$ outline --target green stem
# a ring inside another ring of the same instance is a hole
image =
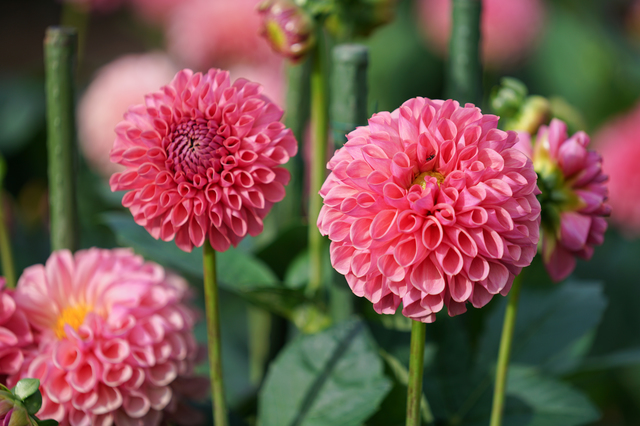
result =
[[[426,330],[426,324],[418,321],[412,321],[410,351],[409,372],[407,398],[407,409],[406,426],[421,426],[421,415],[420,411],[422,396],[422,384],[424,364],[424,354]]]
[[[221,346],[221,338],[219,316],[219,300],[216,274],[215,255],[215,251],[211,246],[209,240],[206,240],[203,247],[204,284],[208,342],[208,353],[210,372],[210,378],[213,401],[214,426],[227,426],[228,421],[222,373]]]
[[[469,102],[479,105],[482,100],[482,70],[480,60],[480,21],[482,5],[481,0],[453,0],[452,21],[453,22],[450,40],[448,73],[447,80],[447,97],[458,101],[462,104]]]
[[[502,422],[504,408],[507,374],[512,343],[516,320],[519,296],[521,285],[521,274],[515,278],[509,294],[509,300],[506,308],[499,350],[497,365],[492,409],[490,422],[490,426],[500,426]]]
[[[0,257],[3,274],[6,280],[6,288],[15,288],[16,284],[16,278],[13,260],[11,244],[4,214],[4,206],[2,193],[0,187]]]
[[[322,263],[324,244],[324,239],[319,232],[316,224],[322,204],[322,200],[319,193],[326,176],[326,161],[328,116],[327,99],[327,79],[325,74],[323,34],[320,32],[314,53],[311,77],[311,119],[313,136],[312,141],[311,175],[310,184],[308,222],[309,256],[310,260],[309,273],[309,281],[307,292],[309,296],[315,295],[323,283],[322,269]]]
[[[51,250],[69,249],[73,251],[77,248],[78,234],[77,229],[76,188],[75,178],[76,172],[76,143],[74,101],[74,80],[75,74],[77,37],[75,29],[60,27],[48,27],[44,43],[46,79],[48,165],[51,232]]]

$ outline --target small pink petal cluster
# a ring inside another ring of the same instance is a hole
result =
[[[241,78],[230,84],[228,72],[214,69],[204,75],[187,70],[180,71],[171,82],[160,90],[145,97],[145,104],[131,106],[116,128],[117,135],[111,155],[111,161],[124,165],[127,169],[110,177],[112,191],[127,190],[121,203],[130,209],[136,222],[147,229],[154,238],[169,241],[174,239],[179,248],[190,252],[194,246],[202,246],[207,237],[215,250],[224,251],[232,245],[236,246],[247,234],[258,235],[263,229],[263,219],[275,203],[283,199],[290,174],[283,166],[297,151],[297,144],[292,132],[279,121],[283,114],[283,110],[261,94],[261,86]]]
[[[544,125],[539,129],[533,150],[533,159],[534,167],[539,176],[539,185],[541,190],[542,218],[542,256],[547,271],[553,280],[560,281],[568,277],[576,265],[576,256],[586,260],[592,257],[595,246],[603,243],[607,223],[604,217],[611,213],[611,208],[606,202],[608,194],[606,183],[608,179],[602,170],[602,158],[598,153],[587,149],[590,140],[587,134],[581,131],[568,138],[566,123],[554,118],[548,127]]]
[[[320,192],[325,202],[318,219],[319,229],[332,240],[330,252],[333,268],[345,275],[353,292],[372,301],[377,312],[391,314],[403,303],[402,315],[424,322],[434,322],[436,313],[446,305],[450,316],[466,312],[466,301],[477,307],[485,306],[495,294],[508,292],[515,276],[533,260],[539,238],[540,205],[537,199],[536,175],[531,162],[522,152],[512,148],[517,139],[516,133],[497,130],[498,117],[484,114],[470,103],[462,107],[456,102],[416,98],[408,101],[395,111],[375,114],[365,127],[360,127],[348,135],[348,141],[328,163],[331,172]]]
[[[109,153],[112,148],[115,135],[114,128],[122,119],[122,111],[126,110],[130,105],[140,102],[146,94],[156,89],[172,79],[178,70],[166,54],[155,52],[138,55],[126,55],[119,58],[101,68],[85,91],[78,105],[77,115],[79,139],[79,144],[83,154],[93,168],[104,177],[109,177],[114,173],[124,170],[124,167],[109,161]]]
[[[640,238],[640,105],[629,113],[613,120],[600,130],[594,137],[594,141],[603,158],[603,170],[609,177],[609,202],[612,208],[611,217],[612,221],[630,237]]]
[[[35,265],[26,269],[20,279],[15,294],[15,302],[37,334],[38,347],[28,353],[19,373],[9,376],[8,383],[12,387],[20,378],[40,378],[43,403],[37,417],[55,419],[62,425],[158,425],[172,398],[172,384],[177,378],[191,376],[196,352],[196,343],[193,335],[194,313],[183,303],[187,290],[187,283],[180,278],[166,273],[159,265],[147,262],[127,249],[90,249],[71,253],[65,250],[54,252],[45,265]]]
[[[33,349],[34,335],[24,312],[18,309],[14,298],[13,291],[5,288],[6,280],[0,276],[0,375],[12,375],[18,373],[23,363],[25,352]]]
[[[500,68],[511,65],[519,61],[530,51],[541,31],[543,24],[545,11],[544,4],[541,0],[482,0],[482,20],[481,24],[482,40],[482,54],[485,65],[494,68]],[[448,48],[451,25],[451,16],[452,0],[418,0],[418,15],[421,20],[421,26],[429,42],[441,53],[445,53]]]

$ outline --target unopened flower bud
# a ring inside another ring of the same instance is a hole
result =
[[[18,397],[3,385],[0,385],[0,425],[7,426],[37,426],[37,424],[29,415],[25,407]]]
[[[549,102],[546,98],[539,96],[529,96],[526,99],[519,112],[512,118],[506,121],[504,125],[504,130],[510,130],[523,131],[533,135],[538,131],[539,127],[547,123],[550,118],[550,106]]]
[[[491,92],[490,101],[491,107],[493,111],[502,118],[509,119],[517,114],[525,101],[528,91],[526,86],[520,81],[514,78],[504,77],[501,81],[500,85],[493,88]]]
[[[258,10],[263,19],[261,30],[261,34],[269,43],[274,51],[294,61],[300,61],[305,55],[315,44],[314,22],[307,12],[290,0],[265,0],[258,6]]]

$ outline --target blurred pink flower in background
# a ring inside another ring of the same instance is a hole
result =
[[[612,208],[611,220],[631,237],[640,237],[640,105],[630,112],[607,123],[594,137],[594,141],[603,158],[603,170],[609,177],[609,202]]]
[[[215,250],[224,251],[240,242],[247,234],[255,236],[262,232],[264,218],[274,203],[282,200],[291,174],[283,166],[297,151],[297,143],[291,131],[280,122],[283,110],[263,95],[261,85],[240,78],[232,84],[226,71],[212,69],[205,75],[187,70],[180,71],[169,84],[145,97],[145,104],[132,105],[116,128],[117,138],[110,156],[112,161],[126,166],[126,171],[111,176],[110,183],[112,191],[127,190],[121,203],[130,209],[136,223],[145,227],[154,238],[166,241],[175,240],[177,246],[186,251],[202,246],[207,238]]]
[[[71,253],[66,250],[54,252],[45,265],[36,265],[26,268],[19,280],[15,296],[16,304],[26,315],[30,324],[37,332],[38,347],[29,354],[20,373],[9,377],[9,386],[14,385],[20,378],[31,377],[40,379],[43,402],[38,417],[56,419],[63,425],[158,425],[162,417],[162,412],[171,402],[173,393],[171,385],[178,377],[191,377],[197,350],[192,330],[196,314],[183,304],[189,286],[182,278],[166,273],[161,266],[144,260],[128,249],[94,249]]]
[[[34,337],[25,313],[17,308],[14,298],[13,291],[5,288],[6,280],[0,276],[0,375],[10,375],[18,373],[24,362],[24,350],[33,350]]]
[[[119,58],[103,67],[98,71],[79,102],[77,116],[80,148],[91,167],[104,177],[108,177],[115,172],[122,171],[123,167],[110,161],[109,155],[116,137],[115,127],[123,119],[123,113],[130,105],[142,102],[145,95],[163,85],[173,77],[178,69],[165,54],[159,52],[136,55],[127,55]]]
[[[145,20],[152,23],[163,24],[169,19],[173,12],[176,6],[187,3],[193,0],[128,0],[136,13]]]
[[[534,258],[539,237],[540,205],[537,199],[536,177],[531,160],[513,146],[517,139],[516,133],[497,130],[498,116],[483,114],[471,104],[461,108],[457,102],[416,98],[408,101],[395,111],[375,114],[364,127],[359,127],[348,135],[348,142],[338,150],[327,165],[331,172],[320,191],[325,202],[318,219],[319,229],[332,240],[330,254],[334,269],[345,275],[353,292],[370,300],[378,313],[391,314],[403,303],[403,315],[424,322],[434,322],[436,313],[446,305],[451,316],[465,312],[467,302],[478,308],[487,304],[495,294],[507,295],[515,276]]]
[[[256,8],[259,0],[189,0],[174,9],[167,25],[166,34],[169,52],[181,61],[182,65],[199,70],[205,70],[213,66],[226,68],[239,63],[260,63],[276,55],[272,53],[266,41],[259,36],[261,20]]]
[[[541,32],[545,14],[544,5],[541,0],[483,0],[483,9],[481,26],[482,38],[482,54],[484,64],[491,68],[500,68],[514,64],[523,59],[532,48]],[[448,50],[449,38],[451,26],[451,0],[417,0],[420,26],[428,41],[439,53],[443,54]]]
[[[597,152],[586,149],[590,141],[588,134],[580,131],[568,138],[566,123],[554,118],[548,126],[540,126],[533,149],[533,161],[535,169],[539,176],[538,183],[541,190],[542,218],[542,258],[548,273],[554,281],[560,281],[569,276],[576,266],[576,256],[586,260],[592,258],[594,246],[603,244],[607,223],[604,217],[611,213],[611,208],[607,203],[607,176],[602,173],[602,158]]]

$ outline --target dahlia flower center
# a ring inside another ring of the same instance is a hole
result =
[[[202,119],[193,119],[181,123],[174,127],[166,138],[164,143],[167,154],[167,167],[175,173],[183,172],[190,180],[197,174],[204,176],[211,167],[216,173],[222,172],[221,158],[227,155],[228,151],[223,145],[225,138],[217,134],[218,127],[214,122]]]
[[[426,184],[428,177],[434,177],[437,181],[439,187],[444,180],[445,176],[439,172],[433,171],[427,171],[421,173],[413,180],[412,185],[420,185],[422,189],[426,189]]]
[[[63,310],[56,322],[54,329],[56,336],[60,339],[66,338],[65,325],[70,325],[75,331],[82,325],[87,314],[92,311],[92,307],[84,304],[80,304],[68,307]]]

